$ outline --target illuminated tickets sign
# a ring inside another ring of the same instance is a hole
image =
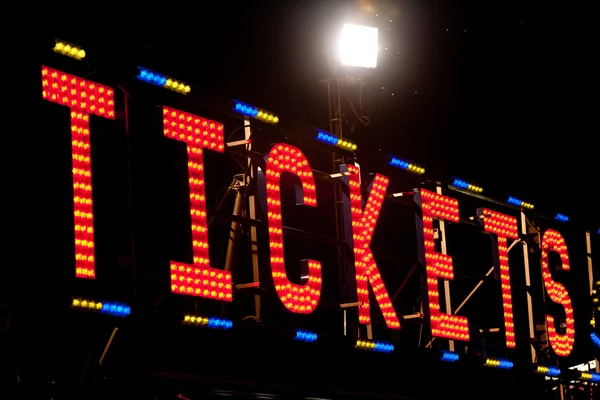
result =
[[[182,296],[200,297],[220,302],[233,302],[234,296],[232,272],[214,267],[209,253],[205,176],[212,173],[204,170],[204,152],[225,153],[225,127],[219,122],[163,105],[162,110],[163,137],[186,144],[190,206],[193,259],[191,263],[174,260],[169,261],[171,291]],[[71,119],[72,166],[75,251],[75,274],[77,278],[92,280],[96,277],[91,145],[90,117],[115,119],[114,89],[52,68],[42,67],[42,95],[45,100],[65,106]],[[301,260],[301,282],[293,282],[286,271],[285,247],[282,221],[281,178],[283,173],[295,175],[301,184],[296,193],[297,205],[318,208],[314,171],[301,149],[286,143],[274,143],[264,159],[264,167],[257,170],[257,197],[266,207],[266,222],[268,226],[269,262],[275,292],[287,311],[297,314],[310,314],[318,308],[323,288],[322,273],[325,266],[317,259]],[[341,180],[347,189],[343,204],[353,257],[350,273],[354,274],[358,312],[358,324],[371,325],[371,299],[377,304],[389,329],[401,329],[401,318],[395,310],[371,248],[371,243],[390,184],[390,178],[376,173],[370,182],[365,197],[360,166],[348,162],[335,178]],[[418,259],[425,276],[424,314],[429,323],[432,337],[465,342],[470,340],[469,317],[453,314],[441,305],[439,283],[454,280],[453,256],[438,243],[444,222],[459,223],[459,200],[418,187],[406,195],[412,197],[417,210],[417,233]],[[547,333],[551,348],[557,356],[566,357],[572,352],[575,340],[575,321],[572,301],[566,286],[554,279],[549,264],[550,253],[554,253],[560,261],[560,270],[570,271],[569,250],[561,233],[556,230],[548,229],[541,233],[541,261],[543,286],[549,299],[561,312],[546,315]],[[508,254],[511,244],[520,240],[526,229],[515,217],[487,208],[478,208],[476,217],[483,230],[493,237],[493,261],[499,275],[504,321],[504,339],[507,348],[516,348],[512,290]],[[239,102],[235,107],[249,117],[262,119],[271,124],[279,123],[279,117]],[[126,306],[78,301],[77,305],[116,314],[128,314],[130,310]],[[226,329],[232,326],[225,321],[186,316],[186,323],[209,325]],[[319,133],[318,140],[353,151],[357,145]],[[422,167],[394,158],[389,163],[418,174],[425,173]],[[456,179],[453,186],[479,193],[481,188]],[[523,209],[533,208],[530,204],[511,198],[508,203]],[[311,333],[303,333],[298,340],[311,341]],[[373,349],[390,350],[387,346],[373,344]],[[146,81],[153,74],[145,70]],[[369,287],[374,295],[370,300]],[[365,342],[367,347],[376,342]]]

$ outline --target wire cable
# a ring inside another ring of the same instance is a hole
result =
[[[369,125],[371,121],[369,120],[371,119],[366,116],[362,116],[357,112],[355,107],[353,103],[348,96],[347,99],[350,105],[352,110],[356,116],[359,122],[363,124],[364,125]]]

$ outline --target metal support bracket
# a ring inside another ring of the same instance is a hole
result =
[[[403,320],[412,320],[416,319],[421,320],[424,318],[424,313],[420,312],[412,314],[402,316]]]
[[[352,302],[350,303],[344,303],[340,304],[340,307],[343,311],[343,332],[344,336],[347,336],[347,309],[352,308],[357,308],[363,304],[362,302]],[[372,327],[370,323],[368,326],[367,324],[367,338],[372,341]]]
[[[225,143],[228,148],[233,147],[250,144],[251,142],[250,138],[245,140],[242,140]]]
[[[329,176],[331,179],[335,179],[340,178],[354,174],[351,172],[341,172],[339,173],[335,173],[329,174]]]
[[[407,197],[412,196],[416,193],[414,191],[410,191],[408,192],[400,192],[394,193],[390,195],[386,196],[386,198],[392,198]]]

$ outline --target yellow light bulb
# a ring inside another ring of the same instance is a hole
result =
[[[184,89],[185,92],[188,93],[192,90],[191,89],[189,85],[186,85]]]
[[[173,85],[173,81],[171,79],[167,79],[166,83],[164,84],[169,87]]]
[[[71,46],[67,44],[67,45],[64,46],[63,51],[63,52],[68,53],[71,51]]]
[[[273,120],[274,123],[278,123],[279,121],[279,119],[276,115]]]
[[[85,51],[82,49],[80,49],[77,55],[77,56],[79,59],[83,59],[86,55]]]

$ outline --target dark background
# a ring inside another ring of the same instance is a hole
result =
[[[238,2],[234,7],[225,2],[204,2],[199,18],[189,16],[186,23],[173,19],[101,9],[89,17],[90,30],[67,24],[53,24],[47,36],[66,37],[86,48],[92,71],[140,65],[191,83],[194,93],[240,99],[283,115],[285,120],[298,120],[324,129],[328,127],[326,88],[317,81],[332,75],[332,52],[334,36],[342,23],[349,21],[379,26],[381,48],[378,67],[364,78],[363,98],[364,113],[372,122],[366,127],[357,122],[354,134],[347,133],[364,151],[363,159],[377,148],[426,166],[437,179],[455,175],[491,190],[521,198],[553,217],[557,211],[595,227],[600,223],[593,209],[594,158],[592,104],[588,95],[593,87],[589,29],[584,8],[532,3],[514,5],[500,2],[394,1],[316,1]],[[356,103],[356,94],[346,93]]]
[[[185,144],[162,138],[159,104],[164,104],[224,123],[226,137],[242,124],[229,99],[236,98],[279,114],[280,128],[254,123],[258,151],[267,152],[272,143],[282,141],[300,146],[315,169],[329,171],[330,153],[313,140],[310,125],[328,129],[327,88],[317,81],[332,75],[329,38],[348,20],[379,26],[381,48],[378,68],[363,77],[362,97],[357,87],[349,87],[345,93],[371,121],[365,127],[344,104],[347,136],[358,144],[357,159],[365,172],[379,172],[392,177],[390,192],[409,190],[420,184],[415,176],[385,166],[389,153],[426,166],[428,178],[448,183],[453,175],[483,186],[484,193],[503,202],[509,194],[531,203],[549,220],[529,215],[543,229],[556,228],[565,236],[571,258],[571,272],[554,274],[568,289],[576,309],[577,346],[565,366],[589,360],[592,349],[589,341],[587,281],[584,230],[591,230],[597,250],[599,219],[593,194],[597,173],[590,91],[589,40],[584,10],[557,6],[512,5],[505,3],[422,1],[353,2],[280,1],[225,4],[203,3],[197,16],[182,9],[168,18],[128,16],[121,11],[85,19],[91,29],[66,24],[51,24],[34,45],[38,59],[25,81],[39,82],[39,63],[115,87],[118,117],[114,122],[91,117],[98,280],[91,282],[73,279],[72,214],[68,110],[41,100],[39,85],[33,88],[38,128],[30,133],[43,152],[26,166],[35,170],[36,191],[30,196],[40,213],[36,217],[41,264],[33,279],[21,267],[13,274],[29,285],[11,285],[5,297],[20,300],[14,324],[20,328],[22,345],[19,355],[27,355],[22,375],[25,382],[83,382],[110,334],[114,320],[77,319],[67,311],[71,296],[127,301],[134,306],[136,327],[121,326],[125,339],[116,343],[113,365],[139,372],[167,367],[189,373],[198,369],[193,361],[178,359],[160,339],[172,344],[183,337],[169,328],[183,311],[220,315],[221,305],[169,295],[168,259],[191,262]],[[320,306],[313,315],[298,317],[285,312],[273,292],[268,269],[263,263],[264,323],[277,329],[308,328],[341,340],[339,303],[344,297],[344,273],[336,265],[335,248],[286,236],[287,266],[292,277],[299,258],[320,259],[326,272]],[[385,204],[372,247],[391,297],[416,260],[413,208]],[[454,256],[456,275],[452,288],[455,307],[491,266],[491,240],[479,228],[462,224],[448,226],[449,253]],[[517,245],[511,260],[518,350],[506,353],[501,334],[485,338],[488,355],[527,362],[528,351],[521,252]],[[472,330],[471,352],[476,358],[485,352],[477,329],[502,326],[498,283],[490,278],[464,309]],[[292,208],[293,196],[283,195],[285,225],[333,236],[333,211],[330,186],[317,182],[319,210]],[[205,152],[208,207],[214,209],[234,174],[241,172],[234,156]],[[135,80],[136,64],[190,83],[193,93],[186,97]],[[376,338],[391,340],[406,352],[418,344],[420,325],[405,324],[401,336],[387,330],[373,301],[373,319]],[[211,231],[211,260],[221,269],[229,223],[219,220]],[[418,277],[414,275],[395,303],[398,314],[411,314],[418,309]],[[82,63],[51,53],[54,36],[81,45],[89,54]],[[447,192],[461,201],[461,216],[466,220],[482,205],[517,216],[517,211]],[[543,322],[544,306],[537,253],[532,256],[536,321]],[[237,284],[251,279],[246,242],[233,277]],[[249,303],[236,294],[236,301],[224,311],[233,320],[251,314]],[[124,97],[119,85],[130,94],[130,152],[123,122]],[[26,316],[41,297],[50,313],[34,323]],[[569,225],[550,220],[558,211],[571,217]],[[207,350],[197,346],[186,350],[193,354]],[[128,176],[128,153],[131,157],[131,183]],[[57,368],[57,360],[65,360],[65,367]],[[242,138],[238,129],[232,139]]]

